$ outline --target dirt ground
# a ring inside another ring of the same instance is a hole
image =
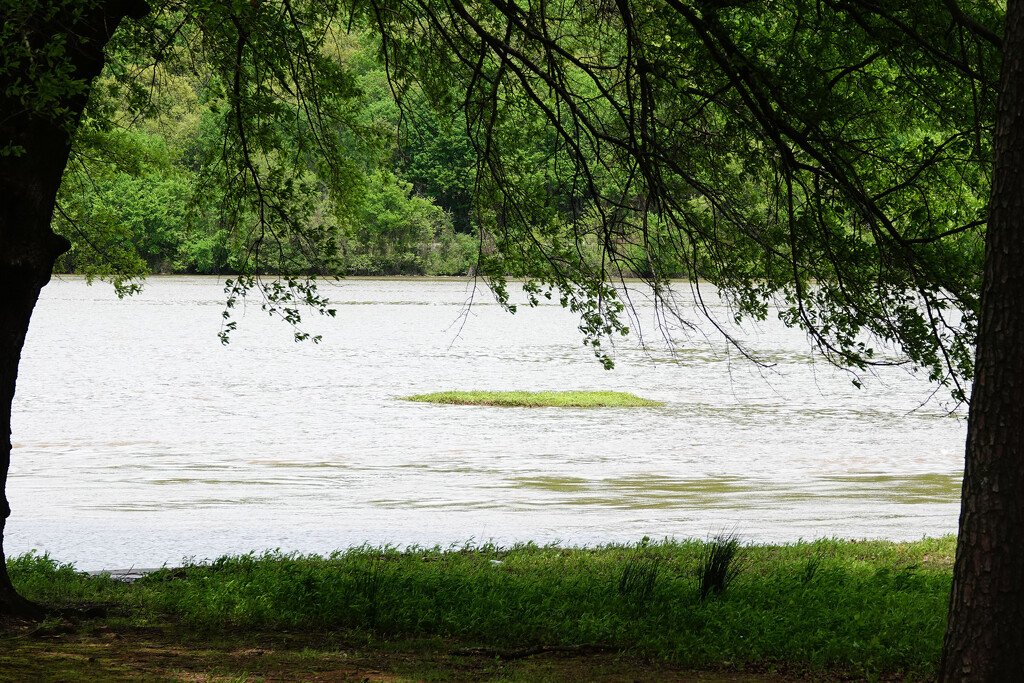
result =
[[[570,651],[537,649],[500,652],[439,639],[386,641],[336,633],[242,632],[204,636],[174,627],[118,627],[105,624],[64,622],[40,627],[30,624],[9,625],[0,635],[0,681],[245,681],[288,682],[297,681],[391,683],[421,681],[481,681],[646,683],[651,682],[754,683],[822,680],[822,676],[788,672],[681,671],[668,664],[586,645]],[[841,675],[830,675],[823,680],[844,680]]]

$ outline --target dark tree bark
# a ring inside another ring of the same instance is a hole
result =
[[[1024,676],[1024,2],[1011,0],[1008,5],[994,146],[995,156],[986,243],[975,378],[970,409],[959,535],[948,623],[939,678],[943,681],[1014,681]]]
[[[11,459],[11,414],[21,353],[33,310],[42,287],[48,282],[56,259],[71,246],[50,228],[56,197],[71,148],[70,128],[80,117],[87,102],[87,91],[65,97],[61,104],[71,115],[59,121],[28,110],[15,98],[0,98],[0,139],[20,146],[25,151],[18,155],[0,156],[0,326],[0,428],[3,436],[0,445],[0,616],[38,616],[40,609],[17,594],[7,574],[3,545],[4,526],[11,512],[5,490]],[[22,39],[33,47],[43,44],[55,34],[67,34],[73,77],[89,85],[104,65],[104,48],[124,16],[142,16],[149,7],[138,0],[117,0],[98,4],[78,17],[68,7],[47,18],[42,8],[24,28]],[[30,60],[24,60],[24,68],[29,69]],[[30,80],[29,73],[17,75]]]

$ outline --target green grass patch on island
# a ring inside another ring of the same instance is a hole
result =
[[[660,402],[642,398],[630,393],[613,391],[572,391],[550,392],[500,391],[447,391],[406,397],[402,400],[457,405],[469,405],[511,407],[560,407],[583,408],[612,407],[659,407],[665,405]]]

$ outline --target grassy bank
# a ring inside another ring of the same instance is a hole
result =
[[[585,408],[608,407],[660,407],[664,403],[641,398],[631,393],[610,391],[573,391],[551,392],[495,391],[447,391],[407,397],[403,400],[456,405],[470,405],[512,407],[580,407]]]
[[[813,676],[926,679],[933,675],[938,660],[949,589],[954,538],[907,543],[820,541],[792,545],[742,547],[730,566],[741,569],[722,591],[714,587],[713,545],[693,541],[576,550],[536,546],[395,550],[363,548],[322,558],[272,554],[224,558],[209,564],[161,571],[130,584],[84,575],[35,555],[9,560],[9,569],[20,590],[33,599],[65,607],[106,605],[109,616],[74,627],[74,634],[112,628],[168,628],[192,650],[226,638],[304,638],[332,644],[313,652],[339,652],[338,639],[393,656],[398,642],[405,662],[411,652],[432,652],[431,676],[421,672],[391,680],[509,678],[519,666],[534,672],[522,680],[569,680],[582,674],[539,676],[536,660],[622,665],[660,671],[653,679],[631,669],[628,680],[671,680],[666,671],[693,670],[754,672],[761,681],[772,671]],[[38,658],[38,639],[10,638],[0,653],[0,671],[14,671],[19,658]],[[459,673],[469,662],[501,668],[503,673]],[[437,667],[437,656],[455,662]]]

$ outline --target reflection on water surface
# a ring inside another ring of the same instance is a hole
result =
[[[749,540],[784,541],[825,536],[911,538],[955,531],[965,426],[934,404],[919,408],[932,387],[901,370],[889,369],[857,391],[847,374],[812,360],[802,334],[765,323],[745,338],[774,367],[757,369],[702,338],[680,339],[674,354],[659,345],[661,337],[648,325],[645,351],[632,339],[617,344],[617,369],[607,373],[580,344],[573,316],[553,304],[508,315],[479,292],[466,316],[472,284],[456,280],[350,280],[330,287],[339,315],[310,321],[310,332],[324,335],[321,345],[292,343],[291,331],[253,308],[227,348],[218,343],[222,286],[213,278],[154,278],[140,297],[119,302],[107,286],[88,287],[79,279],[56,280],[44,290],[25,351],[15,410],[15,451],[9,493],[15,512],[8,525],[7,549],[14,554],[34,548],[87,569],[161,564],[268,548],[320,553],[366,542],[429,545],[493,540],[589,544],[666,537],[700,537],[730,527]],[[664,408],[626,410],[516,409],[418,404],[399,400],[402,396],[449,389],[531,390],[600,389],[628,391],[666,403]]]

